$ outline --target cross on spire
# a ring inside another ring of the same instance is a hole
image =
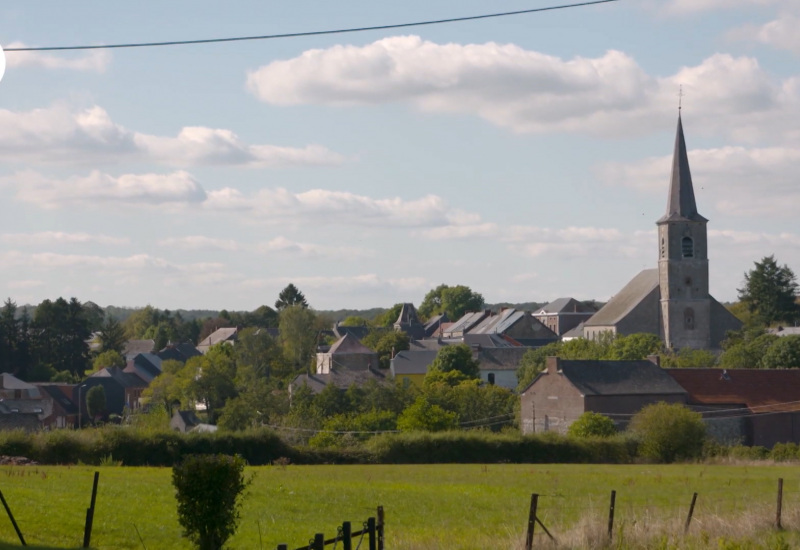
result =
[[[679,106],[678,108],[680,113],[682,105],[682,98],[684,94],[683,95],[682,89],[682,85],[683,84],[679,85],[679,91],[678,95],[679,99]]]

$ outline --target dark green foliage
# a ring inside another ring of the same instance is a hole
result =
[[[755,262],[755,267],[746,274],[743,288],[738,289],[740,299],[751,313],[762,323],[768,326],[777,323],[787,323],[792,324],[800,319],[800,306],[796,302],[798,290],[798,286],[794,272],[787,265],[779,266],[773,255],[762,258],[761,262]]]
[[[75,297],[68,302],[60,297],[54,302],[45,299],[35,310],[32,325],[32,339],[31,343],[34,362],[50,366],[57,371],[68,371],[74,375],[82,376],[88,366],[89,348],[87,341],[92,334],[81,304]]]
[[[279,296],[275,303],[275,309],[279,312],[283,311],[286,307],[297,306],[304,308],[308,308],[308,304],[303,294],[294,284],[290,283],[279,293]]]
[[[714,367],[717,363],[717,357],[712,351],[687,348],[683,348],[676,352],[666,352],[661,355],[661,366],[664,368],[705,368]]]
[[[101,351],[106,352],[113,351],[122,354],[127,340],[125,336],[125,331],[121,324],[113,317],[107,316],[100,330],[101,332],[99,339],[101,346]]]
[[[397,426],[400,431],[442,431],[456,428],[458,417],[456,413],[444,409],[438,405],[434,404],[427,400],[425,396],[419,396],[415,402],[404,410],[397,419]]]
[[[184,530],[184,536],[189,538],[199,550],[219,550],[235,532],[239,522],[243,492],[249,483],[244,474],[245,460],[237,455],[219,455],[189,455],[173,467],[172,480],[176,490],[176,498],[178,502],[178,519]]]
[[[89,417],[94,421],[100,416],[104,414],[106,410],[107,404],[105,389],[102,385],[98,385],[90,388],[85,394],[86,402],[86,407]]]
[[[451,320],[457,320],[469,311],[479,311],[483,309],[485,302],[482,295],[473,291],[467,286],[459,285],[452,287],[442,284],[427,293],[418,309],[419,315],[424,319],[440,313],[446,313]]]
[[[680,460],[698,458],[702,452],[706,434],[706,429],[700,413],[694,412],[681,404],[675,403],[671,404],[660,402],[645,407],[633,417],[629,426],[629,430],[640,438],[640,452],[642,456],[651,460],[668,463]]]
[[[472,349],[465,344],[460,344],[456,345],[442,347],[428,369],[428,373],[448,373],[453,371],[457,371],[469,378],[478,378],[480,369],[478,362],[473,358]]]
[[[362,340],[362,344],[378,353],[379,367],[383,369],[389,369],[392,355],[410,348],[410,339],[407,333],[391,330],[380,329],[376,330],[371,330]]]
[[[451,431],[438,433],[420,432],[381,435],[368,441],[366,445],[377,463],[406,463],[411,464],[440,463],[496,463],[500,462],[523,463],[631,463],[636,457],[637,443],[633,439],[621,437],[605,439],[579,440],[553,434],[522,436],[518,434],[498,434],[476,431]]]
[[[584,438],[595,437],[607,438],[616,434],[617,430],[613,420],[603,414],[587,411],[582,414],[578,419],[569,426],[567,433],[570,437]]]
[[[777,338],[767,350],[764,354],[761,363],[764,368],[800,368],[800,336],[792,335]]]

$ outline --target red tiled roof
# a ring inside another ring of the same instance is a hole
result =
[[[689,394],[690,403],[711,405],[732,404],[743,404],[756,413],[780,411],[800,411],[800,369],[777,369],[773,370],[753,369],[735,369],[725,370],[716,368],[694,369],[674,369],[665,369]]]

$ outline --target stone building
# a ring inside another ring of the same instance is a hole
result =
[[[741,329],[741,322],[709,294],[709,273],[707,227],[708,220],[698,213],[695,198],[681,120],[679,115],[674,151],[672,171],[666,212],[656,223],[658,227],[658,268],[642,271],[589,320],[584,324],[584,334],[588,339],[596,338],[602,333],[628,334],[642,332],[657,334],[669,348],[717,349],[728,331]]]

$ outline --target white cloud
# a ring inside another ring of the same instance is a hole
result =
[[[201,250],[205,251],[218,250],[234,252],[243,251],[262,254],[277,254],[292,255],[307,258],[329,258],[350,259],[372,255],[363,248],[325,245],[293,241],[283,236],[279,236],[266,242],[253,244],[244,244],[232,239],[221,239],[198,235],[188,236],[163,239],[158,242],[159,246],[189,250]]]
[[[421,292],[429,289],[432,284],[422,277],[394,278],[385,279],[374,273],[349,276],[338,276],[326,277],[322,276],[306,277],[296,277],[265,279],[250,279],[242,282],[240,287],[248,289],[282,288],[291,282],[302,289],[313,305],[313,293],[321,294],[338,293],[344,295],[358,295],[364,293],[379,295],[387,294],[417,292]]]
[[[564,259],[576,259],[599,255],[609,258],[640,258],[649,244],[655,241],[655,231],[636,231],[631,235],[613,228],[579,227],[574,226],[563,228],[547,228],[532,226],[512,226],[503,232],[503,240],[511,251],[531,257],[542,257]]]
[[[163,247],[192,250],[212,250],[235,251],[239,250],[241,246],[238,242],[232,239],[225,239],[215,238],[198,235],[192,235],[194,236],[176,237],[159,240],[157,244]]]
[[[473,114],[496,125],[520,132],[573,132],[607,136],[637,134],[661,127],[673,118],[677,92],[682,84],[686,96],[684,101],[704,130],[721,132],[745,140],[786,136],[800,138],[794,119],[800,116],[800,78],[779,79],[765,72],[754,58],[715,54],[694,67],[684,67],[672,76],[648,75],[628,54],[612,50],[597,58],[577,57],[567,60],[508,44],[438,44],[413,36],[399,36],[380,40],[361,47],[336,45],[327,49],[311,49],[292,59],[273,62],[248,73],[248,87],[260,100],[277,105],[309,104],[346,105],[406,102],[424,111]]]
[[[797,168],[800,163],[800,149],[783,147],[762,148],[725,147],[713,149],[692,150],[688,153],[697,200],[702,212],[702,197],[705,189],[709,189],[708,196],[716,198],[715,206],[718,211],[731,215],[744,216],[762,215],[779,216],[796,216],[796,206],[800,201],[800,189],[797,178]],[[609,184],[626,186],[658,193],[662,193],[668,184],[671,156],[649,158],[633,163],[610,163],[599,166],[596,170],[600,178]]]
[[[13,280],[6,284],[7,288],[14,290],[24,290],[34,288],[40,288],[46,285],[44,282],[39,280]]]
[[[105,71],[111,60],[111,55],[108,50],[93,50],[77,56],[62,53],[58,54],[52,53],[28,51],[6,51],[11,48],[24,48],[29,46],[19,41],[8,44],[5,48],[5,53],[7,68],[12,69],[19,67],[36,67],[48,69],[61,69],[81,71],[88,71],[101,73]]]
[[[791,0],[670,0],[666,2],[659,2],[658,6],[664,12],[674,14],[692,14],[710,11],[723,10],[733,10],[752,7],[763,7],[784,4],[788,4]]]
[[[422,236],[432,240],[472,240],[478,238],[495,238],[498,234],[498,228],[497,224],[488,222],[469,225],[449,225],[430,229],[422,232]]]
[[[45,231],[46,232],[28,233],[12,233],[0,234],[0,241],[7,243],[23,246],[45,246],[75,244],[84,244],[121,245],[129,243],[131,239],[98,234]]]
[[[177,136],[159,136],[132,131],[114,122],[106,111],[98,105],[78,112],[61,105],[54,106],[21,112],[0,109],[0,158],[10,162],[28,161],[45,162],[116,162],[124,160],[134,160],[182,166],[199,165],[223,165],[255,167],[303,165],[337,165],[345,161],[344,157],[320,145],[310,145],[303,148],[285,147],[261,144],[253,145],[245,144],[233,131],[195,126],[182,128]]]
[[[800,20],[800,16],[788,13],[784,13],[776,19],[762,25],[747,25],[731,31],[728,35],[730,39],[751,41],[767,45],[774,48],[789,51],[800,55]]]
[[[74,176],[63,180],[53,179],[31,171],[25,171],[0,179],[0,184],[17,188],[16,196],[19,200],[35,204],[44,208],[55,209],[78,204],[94,206],[111,203],[152,205],[194,203],[202,203],[206,197],[206,193],[197,181],[187,172],[179,171],[168,174],[127,174],[116,177],[96,171],[85,177]]]

